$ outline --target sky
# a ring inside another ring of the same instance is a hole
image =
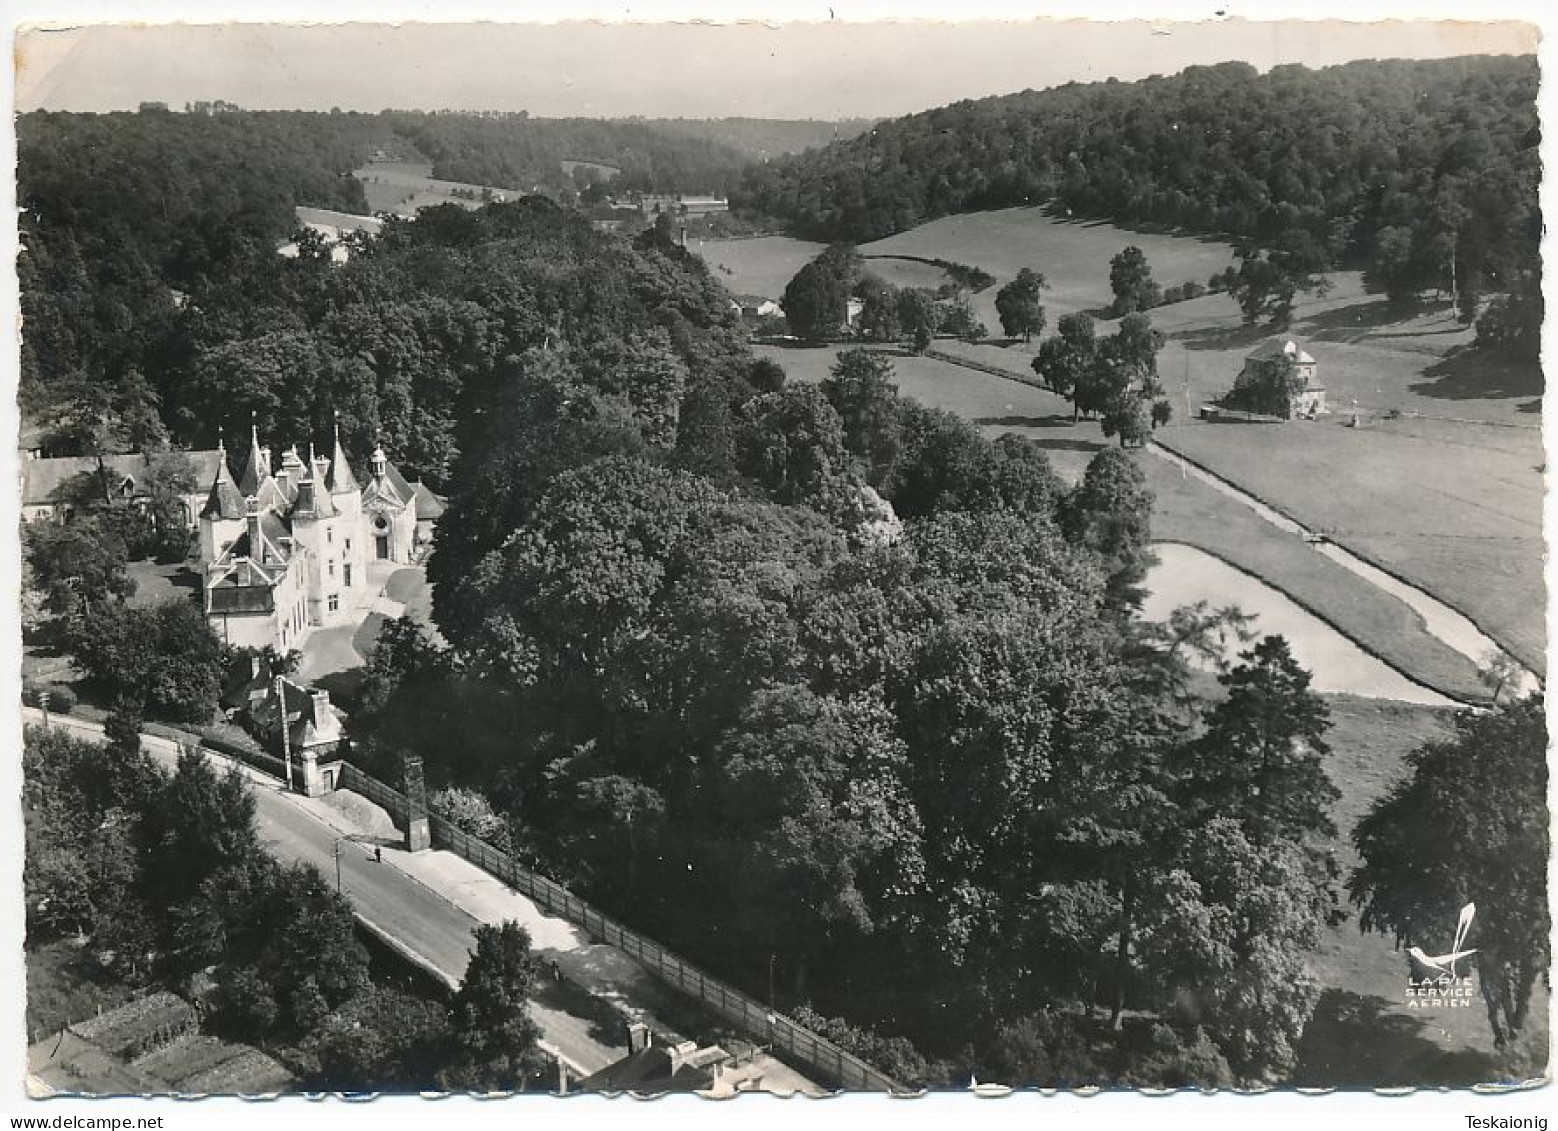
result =
[[[962,99],[1111,77],[1127,80],[1179,71],[1189,65],[1241,58],[1264,70],[1280,62],[1319,66],[1356,59],[1534,52],[1536,27],[1515,22],[1255,22],[1233,19],[1197,23],[1101,22],[1074,20],[1027,21],[740,24],[421,24],[84,26],[17,33],[16,109],[113,110],[159,100],[179,109],[186,101],[223,99],[248,108],[526,110],[536,116],[845,118],[895,116]]]

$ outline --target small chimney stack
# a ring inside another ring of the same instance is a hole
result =
[[[259,503],[257,498],[251,496],[246,502],[246,519],[249,544],[249,559],[264,564],[264,542],[261,536]]]
[[[652,1040],[651,1033],[647,1025],[640,1022],[631,1022],[628,1026],[628,1051],[630,1055],[644,1051],[650,1047]]]

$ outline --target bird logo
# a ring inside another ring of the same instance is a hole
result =
[[[1476,913],[1475,903],[1468,903],[1461,910],[1451,950],[1448,954],[1429,956],[1418,946],[1409,947],[1407,953],[1412,962],[1430,979],[1444,977],[1459,978],[1455,964],[1460,960],[1476,953],[1476,949],[1462,949]]]

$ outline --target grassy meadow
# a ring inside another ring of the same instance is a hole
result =
[[[410,161],[374,161],[356,170],[354,175],[362,182],[370,214],[384,212],[412,217],[419,208],[442,204],[455,203],[468,208],[480,207],[483,202],[480,197],[483,186],[435,179],[430,176],[431,163]],[[516,199],[527,190],[512,188],[493,188],[494,193],[501,193],[508,199]],[[474,199],[455,195],[455,191],[474,194]]]

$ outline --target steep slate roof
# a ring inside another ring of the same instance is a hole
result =
[[[1286,356],[1298,363],[1307,364],[1315,363],[1315,359],[1292,340],[1277,338],[1263,343],[1245,357],[1247,361],[1264,361]]]
[[[383,480],[371,479],[363,491],[364,502],[374,499],[380,499],[394,506],[403,507],[413,502],[415,493],[413,488],[398,470],[392,461],[386,460]]]
[[[419,480],[413,485],[415,509],[415,516],[418,521],[434,520],[442,516],[446,509],[446,499],[433,492]]]
[[[22,506],[39,506],[71,501],[72,495],[65,487],[83,474],[97,475],[97,458],[93,456],[69,456],[22,460]],[[117,490],[126,478],[133,482],[138,493],[153,474],[153,461],[169,453],[111,455],[103,458],[109,472],[112,486]],[[212,482],[223,457],[221,449],[182,452],[192,465],[196,485]]]
[[[343,494],[349,492],[360,491],[361,487],[354,477],[340,441],[339,424],[334,429],[334,448],[326,481],[327,487],[332,494]]]
[[[200,518],[242,519],[245,515],[244,500],[232,478],[225,457],[225,450],[220,449],[217,467],[206,502],[200,513]]]
[[[251,444],[246,463],[237,484],[245,498],[258,494],[261,485],[270,477],[269,461],[259,443],[256,429],[251,428]]]

